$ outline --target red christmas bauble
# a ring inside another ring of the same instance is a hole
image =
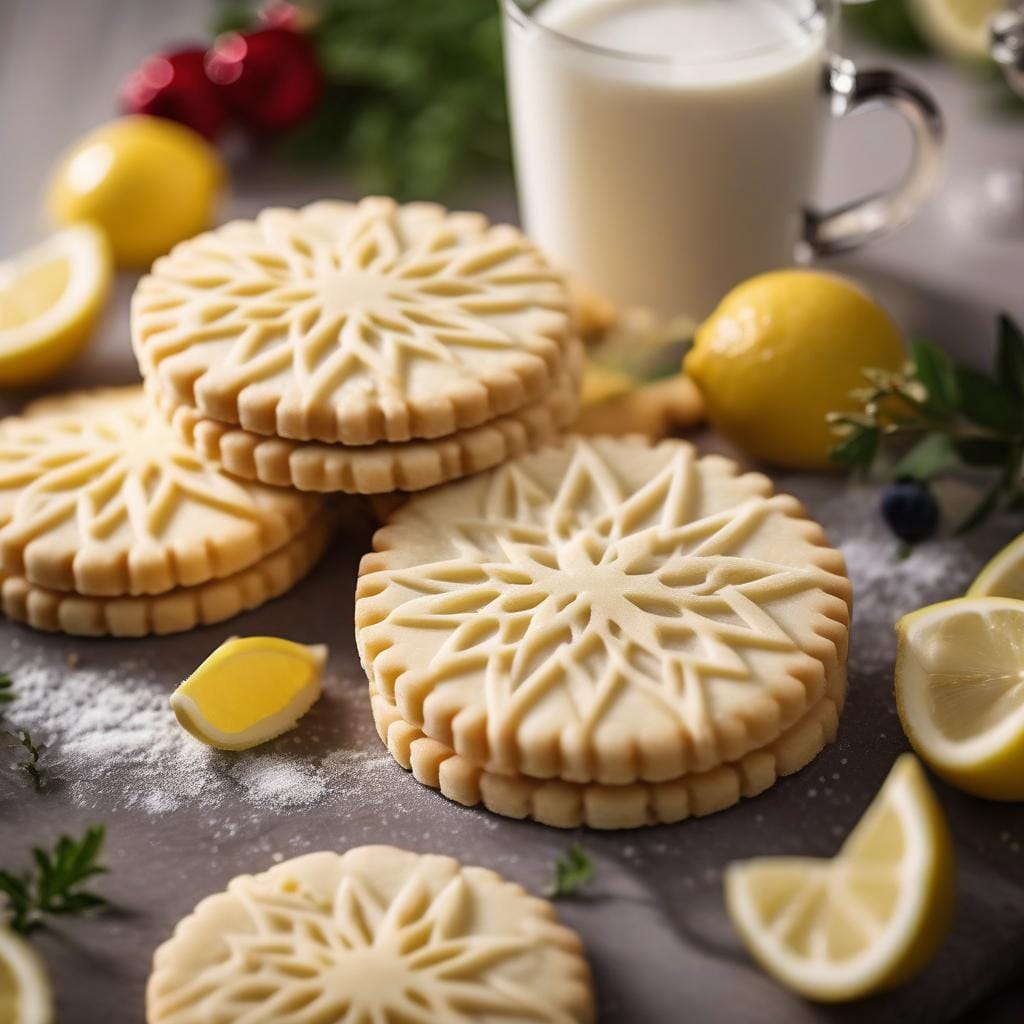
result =
[[[209,79],[220,88],[229,106],[240,122],[254,132],[267,134],[283,131],[305,120],[317,105],[323,93],[323,79],[312,43],[304,35],[286,28],[269,27],[244,34],[230,33],[219,38],[207,55],[206,70]]]
[[[213,142],[221,135],[227,119],[225,100],[205,72],[205,50],[198,48],[189,48],[150,56],[123,81],[120,92],[120,107],[124,113],[160,116],[186,125]]]

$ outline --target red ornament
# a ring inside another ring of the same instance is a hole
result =
[[[154,115],[182,123],[212,141],[217,139],[224,129],[227,116],[224,99],[205,73],[205,51],[199,48],[189,48],[151,56],[126,77],[120,89],[120,107],[124,113]]]
[[[295,4],[282,0],[270,0],[261,7],[259,14],[259,22],[266,27],[282,28],[294,31],[300,31],[303,16]]]
[[[254,132],[265,134],[283,131],[305,120],[317,105],[323,93],[323,77],[317,62],[314,47],[306,36],[286,28],[270,27],[244,34],[229,33],[219,38],[207,55],[206,70],[209,79],[221,89],[227,103],[240,122]]]

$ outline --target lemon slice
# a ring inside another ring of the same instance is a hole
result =
[[[990,55],[990,40],[989,23],[991,18],[1007,6],[1006,0],[912,0],[911,9],[915,23],[934,46],[942,52],[952,57],[970,60],[987,59]]]
[[[872,804],[832,861],[798,857],[771,857],[730,864],[725,875],[726,904],[730,918],[751,954],[778,980],[806,997],[830,1003],[854,999],[903,983],[927,964],[943,941],[951,922],[955,892],[954,852],[945,819],[916,758],[909,754],[900,756]]]
[[[78,353],[91,334],[110,288],[111,260],[103,233],[91,225],[81,224],[59,232],[37,247],[0,264],[0,387],[24,386],[44,380],[65,367]]]
[[[0,1020],[6,1024],[49,1024],[53,1019],[53,1002],[49,981],[43,964],[31,946],[11,930],[0,925]]]
[[[897,703],[904,730],[921,757],[940,775],[962,790],[991,799],[1024,800],[1024,601],[994,597],[967,597],[923,608],[898,621],[899,644],[895,674]]]
[[[992,596],[1024,599],[1024,534],[1022,534],[1000,551],[981,571],[967,592],[970,597]]]
[[[247,749],[274,738],[292,728],[320,696],[327,649],[325,645],[304,645],[273,637],[235,638],[222,643],[175,691],[169,701],[180,724],[195,737],[208,745],[227,750]]]

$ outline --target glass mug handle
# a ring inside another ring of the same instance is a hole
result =
[[[889,233],[908,222],[935,183],[940,168],[945,131],[941,112],[929,95],[902,75],[888,70],[858,70],[850,60],[834,57],[826,73],[826,85],[833,117],[842,117],[868,106],[885,106],[895,110],[908,122],[914,137],[914,154],[903,180],[890,191],[871,195],[828,211],[804,210],[804,240],[814,256],[822,256],[842,252]]]

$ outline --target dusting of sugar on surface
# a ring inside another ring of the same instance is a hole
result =
[[[153,815],[166,815],[188,806],[210,811],[217,838],[230,834],[234,812],[257,818],[261,812],[346,804],[373,805],[378,821],[401,820],[420,789],[393,761],[373,731],[364,678],[328,672],[323,697],[292,732],[251,751],[228,753],[205,747],[179,727],[167,702],[172,687],[158,653],[105,668],[91,662],[88,645],[68,656],[54,651],[36,634],[16,631],[6,639],[12,663],[4,666],[16,679],[17,701],[11,712],[12,721],[51,747],[47,764],[53,776],[78,807],[101,809],[130,808]],[[854,591],[855,614],[850,655],[851,675],[888,675],[895,651],[894,621],[916,607],[961,594],[977,570],[1005,539],[996,530],[923,544],[904,560],[878,514],[878,489],[853,486],[839,496],[800,495],[845,556]],[[483,815],[476,823],[477,828],[498,828],[498,821]],[[812,478],[793,482],[796,493],[815,487]],[[437,801],[433,813],[443,816],[447,802]]]
[[[362,711],[357,700],[327,693],[298,729],[251,751],[225,753],[199,743],[179,726],[168,703],[169,689],[159,682],[156,671],[145,661],[124,661],[115,669],[92,668],[85,657],[73,668],[65,662],[40,658],[22,663],[13,673],[17,681],[17,724],[49,745],[48,771],[79,806],[135,808],[154,815],[171,813],[188,804],[211,809],[238,804],[239,797],[254,808],[275,809],[302,807],[339,799],[360,786],[364,800],[370,789],[362,785],[368,776],[389,765],[392,760],[374,735],[364,737],[352,750],[340,746],[330,727],[344,722],[345,716]]]

